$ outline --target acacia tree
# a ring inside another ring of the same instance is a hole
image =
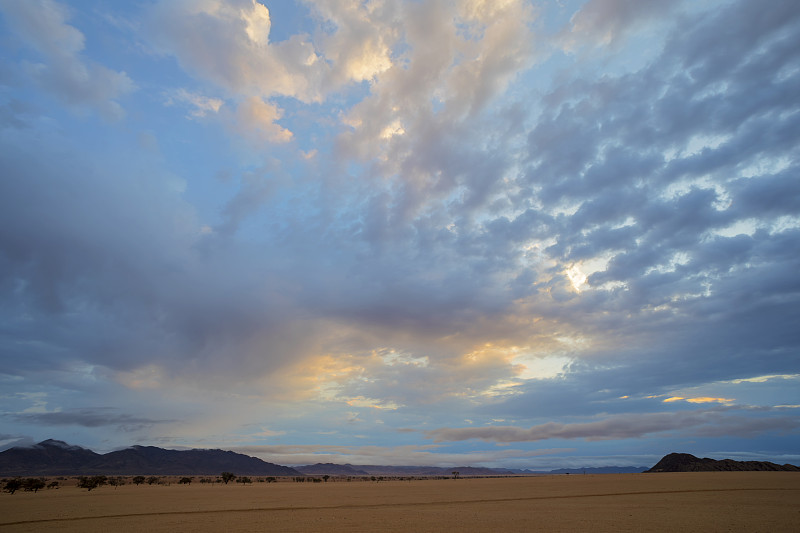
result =
[[[46,484],[44,479],[38,478],[28,478],[22,483],[22,488],[26,491],[30,492],[31,491],[35,493],[39,490],[45,488]]]
[[[227,484],[227,483],[236,479],[236,475],[230,472],[222,472],[221,474],[221,478],[224,483]]]
[[[13,479],[7,481],[3,489],[6,492],[13,494],[22,487],[23,483],[21,479],[17,478]]]
[[[80,488],[86,488],[88,492],[93,489],[106,484],[108,480],[106,476],[99,475],[90,477],[82,476],[79,479],[77,486]]]

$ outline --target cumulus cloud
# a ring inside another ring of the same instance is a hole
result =
[[[271,26],[268,8],[254,0],[237,0],[233,2],[212,1],[200,3],[186,0],[157,3],[153,6],[148,26],[152,33],[151,38],[158,51],[174,56],[186,70],[201,79],[211,81],[227,91],[229,95],[260,96],[284,95],[308,102],[320,100],[319,90],[314,82],[325,68],[307,37],[300,36],[278,43],[270,43],[269,38]]]
[[[282,116],[283,112],[277,106],[265,101],[258,97],[250,97],[238,105],[236,112],[236,123],[244,137],[251,136],[258,140],[276,143],[284,143],[292,140],[292,132],[276,123]]]

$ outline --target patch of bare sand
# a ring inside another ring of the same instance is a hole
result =
[[[4,531],[199,531],[214,530],[237,531],[269,530],[292,531],[436,531],[453,530],[476,531],[751,531],[780,532],[797,531],[800,523],[800,474],[788,472],[722,472],[607,475],[587,475],[374,482],[283,483],[243,485],[196,484],[189,485],[103,487],[89,492],[72,486],[37,493],[0,494],[0,528]]]

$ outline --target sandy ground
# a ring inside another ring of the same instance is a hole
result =
[[[0,494],[0,531],[148,531],[345,531],[352,532],[375,531],[584,531],[779,532],[800,531],[800,474],[788,472],[722,472],[603,475],[572,475],[506,478],[473,478],[407,481],[300,483],[209,484],[102,487],[90,492],[71,486],[32,493]]]

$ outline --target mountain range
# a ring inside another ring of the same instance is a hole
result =
[[[218,475],[225,470],[239,475],[276,476],[332,475],[340,476],[452,476],[455,471],[461,476],[504,476],[511,475],[635,473],[642,472],[744,471],[800,471],[799,467],[789,464],[782,465],[761,461],[745,461],[702,459],[686,453],[672,453],[665,456],[649,470],[645,467],[621,467],[617,466],[540,471],[464,466],[457,467],[362,465],[320,463],[292,468],[271,463],[247,455],[216,449],[169,450],[151,446],[135,446],[102,454],[58,440],[49,439],[32,446],[11,448],[0,453],[0,476],[48,476],[101,474],[106,475]]]
[[[775,463],[763,461],[737,461],[729,459],[717,460],[706,458],[699,458],[693,455],[685,453],[672,453],[665,456],[647,472],[690,472],[713,471],[800,471],[800,467],[789,464],[779,465]]]
[[[515,475],[519,473],[509,469],[463,466],[449,468],[429,466],[402,466],[380,465],[353,465],[347,464],[343,465],[328,463],[319,463],[312,465],[294,467],[306,475],[325,475],[366,476],[452,476],[454,471],[463,476]]]
[[[118,475],[218,475],[225,470],[240,475],[279,476],[298,476],[303,475],[295,469],[266,462],[257,458],[229,451],[197,449],[185,450],[170,450],[149,446],[136,446],[103,454],[99,454],[87,449],[60,441],[49,439],[30,447],[14,447],[0,453],[0,475],[7,476],[36,475],[88,475],[93,474]]]

